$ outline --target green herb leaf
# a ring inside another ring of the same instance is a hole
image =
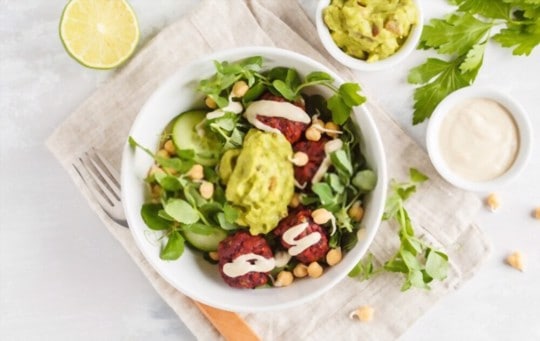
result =
[[[317,194],[320,200],[322,205],[328,205],[334,203],[334,199],[331,187],[326,183],[322,182],[319,182],[312,185],[312,191]]]
[[[160,253],[160,258],[164,260],[175,260],[179,258],[183,254],[184,250],[184,242],[185,244],[184,238],[176,231],[174,231],[169,234],[167,243]]]
[[[376,185],[377,181],[376,173],[371,170],[367,169],[363,170],[356,173],[352,180],[352,184],[361,191],[370,191],[374,189]]]
[[[167,173],[156,172],[154,176],[155,176],[155,179],[160,186],[164,189],[168,191],[177,191],[181,189],[182,185],[180,181],[177,177],[169,175],[165,174]]]
[[[352,164],[347,153],[342,149],[337,151],[330,154],[330,158],[333,165],[340,171],[344,173],[348,176],[350,177],[352,174]]]
[[[444,280],[447,276],[448,266],[448,256],[440,251],[434,251],[430,249],[427,257],[425,269],[428,275],[434,279],[440,280]]]
[[[410,168],[409,173],[410,179],[412,183],[417,184],[427,181],[429,178],[424,174],[418,170],[414,168]]]
[[[178,222],[186,224],[191,224],[196,223],[199,219],[199,215],[197,211],[189,204],[185,200],[175,198],[168,200],[164,207],[165,212],[173,218]]]
[[[231,223],[235,223],[238,218],[239,218],[240,214],[240,210],[237,208],[233,206],[228,203],[225,203],[223,207],[224,216],[227,222]]]
[[[146,203],[141,208],[141,216],[143,220],[148,227],[153,230],[167,230],[172,226],[171,222],[159,216],[159,212],[163,209],[161,204]]]
[[[285,98],[288,100],[292,101],[295,99],[296,95],[289,85],[287,85],[284,81],[280,80],[276,80],[272,82],[273,87]]]

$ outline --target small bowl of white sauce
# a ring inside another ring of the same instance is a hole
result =
[[[517,176],[525,166],[530,155],[533,140],[531,124],[525,111],[518,103],[506,94],[487,88],[466,87],[459,90],[446,97],[437,107],[431,116],[427,131],[426,140],[428,153],[434,166],[442,177],[455,186],[472,191],[489,191],[504,185]]]

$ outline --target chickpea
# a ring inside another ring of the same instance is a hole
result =
[[[352,320],[356,317],[362,322],[370,322],[373,318],[374,313],[374,309],[370,306],[361,306],[356,310],[352,312],[349,316]]]
[[[331,121],[330,121],[325,124],[324,128],[328,130],[329,130],[333,130],[329,132],[329,131],[326,132],[327,135],[333,138],[336,138],[338,135],[338,131],[340,131],[340,127],[335,123]]]
[[[164,143],[163,148],[164,149],[170,154],[168,155],[175,155],[176,153],[176,148],[172,140],[170,139]]]
[[[492,212],[494,212],[500,207],[500,203],[498,195],[494,193],[490,193],[486,199],[486,203],[489,208]]]
[[[303,152],[297,152],[293,155],[292,162],[295,166],[303,167],[309,162],[309,158],[307,154]]]
[[[310,263],[307,269],[307,272],[309,276],[313,278],[317,278],[320,277],[323,273],[323,269],[321,265],[317,262],[314,262]]]
[[[209,258],[215,261],[218,261],[219,259],[219,257],[218,252],[214,251],[210,251],[208,254]]]
[[[314,141],[319,141],[321,138],[321,132],[312,125],[306,130],[305,135],[307,140]]]
[[[232,92],[233,97],[243,97],[245,94],[249,89],[249,87],[245,81],[241,80],[239,81],[238,81],[233,85]]]
[[[512,267],[520,271],[524,271],[524,258],[521,252],[517,251],[511,254],[506,258],[506,262]]]
[[[299,206],[300,204],[300,195],[298,193],[294,193],[289,204],[289,205],[291,208],[295,208]]]
[[[291,272],[287,271],[282,271],[278,273],[276,281],[274,282],[274,286],[279,287],[284,287],[290,285],[293,281],[293,276]]]
[[[314,210],[311,215],[315,223],[319,224],[324,224],[331,220],[332,218],[332,213],[327,210],[323,208],[319,208],[319,209]]]
[[[306,277],[308,274],[308,267],[305,265],[301,263],[298,263],[293,270],[293,273],[295,277],[300,278]]]
[[[319,126],[320,128],[324,128],[325,126],[325,122],[323,121],[318,118],[314,118],[312,121],[312,126],[313,126],[317,129],[315,126]]]
[[[534,209],[533,213],[533,217],[536,219],[540,219],[540,207],[538,207]]]
[[[152,165],[152,166],[149,171],[148,174],[148,176],[152,176],[158,173],[162,173],[163,171],[160,167],[156,165]]]
[[[214,187],[213,183],[206,181],[202,181],[202,182],[199,188],[199,191],[201,195],[204,199],[210,199],[213,195],[214,191]]]
[[[340,262],[342,258],[342,255],[341,248],[330,249],[326,255],[326,261],[328,265],[333,266]]]
[[[151,186],[151,194],[152,198],[156,198],[156,199],[160,197],[162,192],[162,189],[160,185],[156,184]]]
[[[207,107],[211,109],[215,109],[217,108],[217,104],[211,97],[207,96],[205,99],[205,103]]]
[[[352,220],[358,222],[362,220],[364,214],[364,210],[362,206],[360,201],[357,201],[353,203],[353,204],[350,208],[348,212],[348,213]]]
[[[192,166],[192,168],[188,171],[187,176],[189,177],[193,180],[199,180],[203,179],[204,175],[204,171],[203,166],[199,164],[196,164]]]
[[[166,159],[169,159],[170,157],[169,153],[164,149],[160,149],[156,154],[156,156]]]

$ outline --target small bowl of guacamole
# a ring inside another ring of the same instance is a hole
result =
[[[339,62],[351,68],[364,71],[375,71],[392,67],[404,59],[417,45],[419,41],[423,24],[423,18],[420,5],[417,0],[321,0],[317,8],[316,21],[319,36],[326,50]]]

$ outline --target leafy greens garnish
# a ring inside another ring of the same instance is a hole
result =
[[[448,0],[453,4],[458,6],[457,12],[442,19],[432,19],[429,24],[425,25],[420,42],[419,49],[434,49],[438,54],[447,56],[443,59],[429,57],[427,61],[411,70],[408,77],[408,83],[420,85],[416,89],[414,95],[414,102],[413,124],[418,124],[429,118],[437,105],[450,93],[473,83],[482,65],[486,44],[490,39],[498,43],[503,47],[513,48],[513,55],[529,55],[540,42],[540,0]]]
[[[410,168],[410,181],[401,183],[393,181],[391,185],[391,193],[387,200],[383,220],[392,220],[399,224],[400,247],[394,256],[379,268],[375,267],[372,254],[368,255],[365,260],[360,261],[349,274],[350,277],[358,277],[364,280],[369,278],[382,271],[403,273],[406,278],[400,290],[405,291],[413,287],[430,289],[429,285],[434,279],[443,280],[447,277],[448,263],[448,257],[445,253],[430,246],[416,236],[410,217],[404,206],[405,201],[416,191],[417,185],[429,179],[418,170]]]
[[[308,74],[302,79],[295,69],[283,67],[275,67],[266,72],[259,72],[263,61],[262,57],[254,56],[232,64],[226,61],[222,62],[215,61],[216,74],[207,79],[200,81],[198,90],[212,98],[220,108],[226,107],[228,103],[229,90],[236,81],[246,79],[249,89],[242,99],[244,105],[257,98],[265,91],[281,96],[290,101],[300,100],[302,90],[308,87],[319,85],[331,89],[334,93],[328,100],[327,107],[332,111],[332,119],[336,124],[343,125],[348,119],[353,107],[363,104],[366,99],[360,93],[361,87],[356,83],[345,83],[338,87],[334,86],[334,80],[327,72],[315,71]]]

